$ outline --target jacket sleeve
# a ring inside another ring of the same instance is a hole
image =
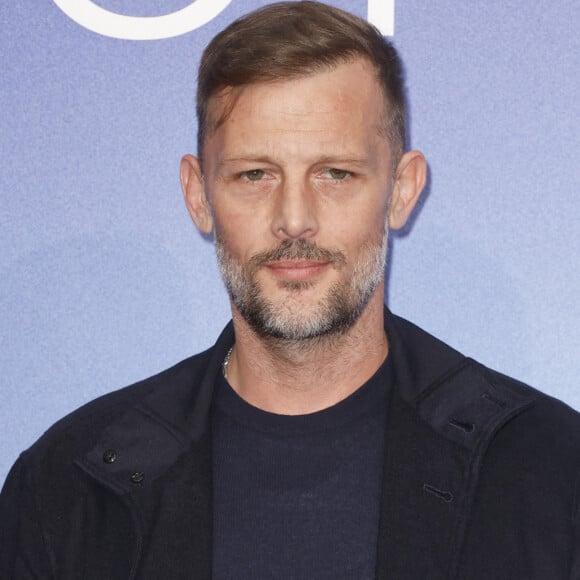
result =
[[[22,455],[11,470],[0,494],[0,577],[4,580],[46,580],[54,578],[50,568],[49,561],[45,547],[44,536],[40,521],[40,516],[33,488],[27,475],[24,461]]]

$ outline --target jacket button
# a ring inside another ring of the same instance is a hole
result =
[[[136,472],[135,472],[131,475],[130,479],[133,484],[138,484],[142,483],[146,475],[142,472],[138,471]]]
[[[116,451],[112,449],[107,449],[103,454],[103,459],[104,463],[109,464],[110,464],[114,463],[117,459],[117,453]]]

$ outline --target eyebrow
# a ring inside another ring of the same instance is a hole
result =
[[[351,156],[331,155],[333,156],[324,156],[313,161],[313,164],[330,165],[335,164],[346,164],[360,166],[367,166],[371,163],[368,158]],[[248,162],[252,163],[279,164],[269,156],[255,155],[257,156],[247,155],[249,156],[235,157],[230,157],[222,159],[219,163],[219,165],[224,165],[233,163]]]
[[[343,163],[351,165],[362,166],[368,166],[370,163],[369,158],[365,157],[345,156],[337,155],[332,156],[326,156],[318,160],[317,163],[322,164],[331,165],[334,163]]]
[[[225,158],[220,160],[219,165],[241,162],[248,162],[271,163],[276,163],[270,157],[266,156],[260,156],[249,156],[239,157]]]

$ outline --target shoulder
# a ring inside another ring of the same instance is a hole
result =
[[[511,403],[526,413],[514,412],[508,423],[519,417],[533,417],[537,424],[536,432],[543,426],[558,425],[560,431],[573,430],[572,439],[576,441],[580,440],[580,414],[564,403],[524,383],[492,369],[464,355],[407,320],[388,313],[386,327],[393,339],[392,344],[400,380],[405,391],[404,399],[419,407],[431,399],[435,405],[471,404],[481,406],[482,400],[490,402],[501,408]]]
[[[149,401],[163,400],[163,404],[169,409],[178,409],[183,406],[187,405],[187,401],[195,399],[200,380],[204,373],[211,355],[211,349],[188,358],[155,375],[128,386],[106,394],[91,401],[67,415],[53,425],[27,450],[20,456],[20,461],[34,472],[50,464],[70,463],[72,458],[84,453],[93,446],[105,430],[133,409],[144,405]]]
[[[563,565],[571,559],[580,518],[580,414],[564,403],[510,378],[480,366],[481,371],[500,395],[505,392],[516,392],[529,399],[524,409],[507,419],[478,453],[480,459],[476,460],[477,484],[470,516],[470,531],[465,542],[464,563],[480,562],[479,571],[486,577],[492,577],[499,568],[513,570],[514,577],[526,577],[534,570],[533,578],[564,577]],[[495,561],[480,561],[481,545],[486,545],[488,553],[495,553]]]
[[[481,515],[482,522],[493,513],[490,523],[502,519],[517,518],[530,511],[528,526],[554,526],[554,530],[577,521],[580,515],[580,414],[564,403],[528,385],[488,368],[473,360],[467,359],[462,367],[439,386],[439,404],[447,405],[444,392],[449,389],[449,400],[458,402],[456,408],[474,419],[475,430],[465,438],[473,437],[475,444],[472,448],[474,463],[480,475],[476,504],[478,509],[489,511],[488,517]],[[456,429],[449,427],[445,435],[456,437]]]
[[[580,414],[564,403],[530,386],[487,367],[455,350],[410,322],[387,313],[386,326],[393,347],[399,386],[402,396],[434,430],[443,436],[475,451],[482,452],[484,445],[490,460],[496,460],[509,471],[511,465],[537,473],[540,466],[552,469],[561,464],[560,474],[570,480],[580,469]],[[474,429],[466,433],[449,425],[454,421]]]
[[[505,446],[509,440],[513,440],[516,448],[527,448],[534,460],[544,459],[551,461],[562,460],[577,470],[580,466],[580,413],[563,402],[513,378],[486,367],[475,361],[469,362],[499,397],[516,397],[525,402],[523,410],[508,418],[496,437]]]
[[[580,473],[580,413],[561,401],[505,375],[479,365],[480,371],[499,392],[516,392],[528,398],[530,402],[525,411],[511,418],[497,434],[491,451],[504,455],[508,453],[513,456],[512,461],[522,466],[533,465],[536,472],[541,465],[550,471],[558,467],[559,475]]]

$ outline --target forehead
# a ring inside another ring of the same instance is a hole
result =
[[[316,136],[323,140],[367,139],[376,137],[383,132],[386,114],[385,98],[374,68],[365,60],[357,58],[300,78],[272,82],[256,83],[224,91],[213,99],[214,130],[206,136],[206,144],[216,140],[246,142],[269,136],[275,138],[276,134],[299,141],[305,141]]]

